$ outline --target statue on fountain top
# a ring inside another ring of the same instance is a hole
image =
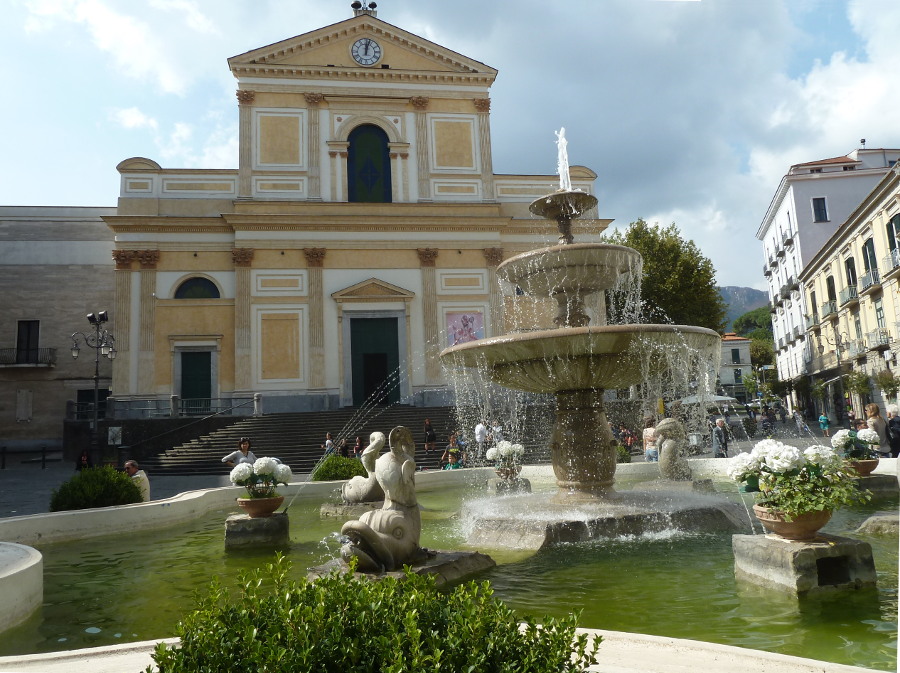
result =
[[[687,459],[687,444],[685,430],[681,423],[673,418],[665,418],[656,425],[656,441],[659,452],[659,470],[662,478],[673,481],[692,481],[692,472]]]
[[[419,546],[421,519],[415,491],[415,476],[414,443],[411,432],[403,426],[398,426],[389,433],[390,451],[375,460],[374,476],[384,493],[384,504],[382,508],[364,513],[359,519],[346,522],[340,532],[349,539],[341,548],[341,556],[346,561],[357,558],[357,569],[364,572],[392,571],[400,568],[404,565],[423,560],[427,557],[427,552]]]
[[[344,504],[356,504],[382,501],[385,496],[384,492],[376,477],[376,461],[382,448],[387,440],[383,432],[373,432],[370,436],[370,443],[361,455],[361,462],[367,473],[367,477],[355,476],[342,486],[341,493]]]

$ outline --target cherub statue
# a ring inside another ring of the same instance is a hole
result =
[[[421,519],[416,496],[414,478],[415,473],[414,444],[410,431],[401,425],[391,431],[389,435],[390,451],[375,460],[375,478],[384,492],[384,504],[382,508],[364,513],[359,519],[346,522],[340,532],[349,539],[341,548],[341,556],[346,562],[354,557],[358,559],[357,569],[366,572],[390,571],[425,558],[428,552],[419,547]]]
[[[687,445],[685,432],[682,424],[673,418],[665,418],[656,425],[657,446],[659,450],[659,467],[661,478],[676,481],[692,481],[692,472],[687,459]]]
[[[376,460],[386,440],[384,433],[380,432],[373,432],[370,436],[370,443],[361,455],[361,463],[368,473],[366,477],[356,476],[343,485],[341,490],[343,502],[347,504],[353,504],[380,501],[384,499],[384,492],[375,475],[376,465]]]

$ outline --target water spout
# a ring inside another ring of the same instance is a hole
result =
[[[569,164],[567,150],[567,141],[565,137],[565,128],[561,127],[560,131],[554,133],[557,137],[558,163],[557,169],[560,180],[559,191],[572,191],[571,179],[569,169]]]

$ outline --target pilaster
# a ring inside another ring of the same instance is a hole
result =
[[[325,340],[324,317],[324,292],[323,271],[326,248],[303,248],[306,259],[308,270],[309,292],[308,296],[309,308],[309,346],[310,368],[309,387],[315,389],[325,387]]]
[[[492,161],[490,125],[490,98],[481,98],[473,100],[477,115],[477,129],[479,136],[481,172],[481,177],[483,188],[482,199],[487,202],[494,202],[496,199]]]
[[[239,158],[238,181],[238,198],[252,198],[252,192],[252,110],[256,92],[249,90],[237,90],[236,95],[239,105]]]
[[[135,258],[135,251],[127,250],[113,250],[112,255],[115,262],[115,290],[113,320],[112,330],[116,340],[117,357],[112,361],[112,388],[111,393],[114,397],[131,392],[130,365],[133,351],[131,345],[131,328],[132,263]]]
[[[441,369],[438,357],[440,350],[440,336],[437,311],[436,274],[435,268],[438,250],[431,248],[421,248],[417,250],[420,262],[422,277],[423,296],[422,300],[423,312],[423,330],[425,349],[425,375],[427,383],[434,383],[439,381],[441,374]]]
[[[426,112],[429,104],[429,98],[415,95],[408,100],[415,110],[415,126],[416,148],[418,175],[418,187],[419,201],[429,202],[432,200],[429,180],[430,172],[428,145],[427,118]]]
[[[139,250],[134,252],[140,265],[139,308],[140,323],[139,330],[139,342],[137,390],[139,394],[152,394],[155,390],[153,373],[155,361],[154,344],[157,264],[161,253],[157,250]]]
[[[488,273],[488,283],[490,290],[489,306],[490,312],[490,336],[495,336],[505,333],[505,326],[502,297],[497,277],[497,267],[503,260],[503,252],[502,248],[489,248],[482,250],[487,263]]]
[[[316,201],[321,200],[320,150],[320,105],[324,100],[324,95],[320,93],[304,93],[308,109],[308,173],[309,177],[308,198]]]
[[[232,257],[235,268],[235,352],[234,356],[235,366],[235,390],[252,390],[251,316],[251,273],[254,249],[250,248],[234,248],[232,252]]]

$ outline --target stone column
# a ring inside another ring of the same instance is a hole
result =
[[[415,110],[415,128],[416,150],[418,169],[418,200],[428,202],[432,201],[429,180],[430,170],[429,163],[427,122],[426,113],[429,102],[428,97],[416,96],[408,100]]]
[[[238,90],[236,94],[239,105],[239,158],[238,181],[238,198],[252,198],[252,140],[253,136],[252,129],[252,105],[255,99],[255,92],[250,90]]]
[[[497,277],[497,267],[503,260],[503,252],[502,248],[489,248],[482,250],[487,263],[488,273],[488,283],[490,294],[489,304],[490,316],[490,332],[489,336],[495,336],[505,333],[502,297]]]
[[[132,263],[136,257],[135,251],[129,250],[113,250],[112,255],[115,262],[115,293],[112,331],[116,340],[117,357],[112,361],[112,396],[131,394],[130,364],[133,351],[131,343],[131,331],[130,327],[131,319]]]
[[[251,319],[251,268],[255,250],[251,248],[233,248],[232,253],[232,258],[235,269],[235,309],[234,320],[235,336],[234,359],[234,390],[250,391],[253,387],[252,380]]]
[[[392,201],[395,203],[409,201],[410,187],[408,183],[408,177],[406,173],[406,165],[408,157],[409,143],[388,143],[388,148],[392,174]]]
[[[155,393],[155,388],[153,375],[155,366],[155,311],[156,269],[160,255],[159,250],[138,250],[135,255],[140,264],[139,314],[140,320],[137,393],[143,395],[149,395]],[[181,391],[171,391],[175,393]]]
[[[348,196],[347,177],[347,161],[349,142],[329,141],[327,144],[329,149],[328,153],[330,164],[331,192],[331,201],[347,201]]]
[[[309,290],[308,291],[309,319],[309,365],[310,369],[309,388],[325,388],[325,341],[324,318],[324,294],[323,271],[326,248],[304,248],[303,251],[307,261]]]
[[[308,173],[309,177],[308,196],[310,200],[321,200],[320,155],[320,124],[319,105],[324,99],[324,95],[320,93],[305,93],[304,96],[307,104],[308,112]]]
[[[431,248],[421,248],[417,250],[421,266],[423,293],[422,299],[423,315],[423,329],[425,352],[425,372],[426,382],[431,383],[439,381],[441,368],[438,357],[440,350],[440,334],[437,311],[436,275],[435,269],[438,250]]]
[[[473,100],[475,108],[478,113],[477,120],[477,131],[479,135],[481,172],[481,176],[483,188],[482,200],[488,202],[496,201],[492,160],[490,128],[490,98],[482,98]]]

